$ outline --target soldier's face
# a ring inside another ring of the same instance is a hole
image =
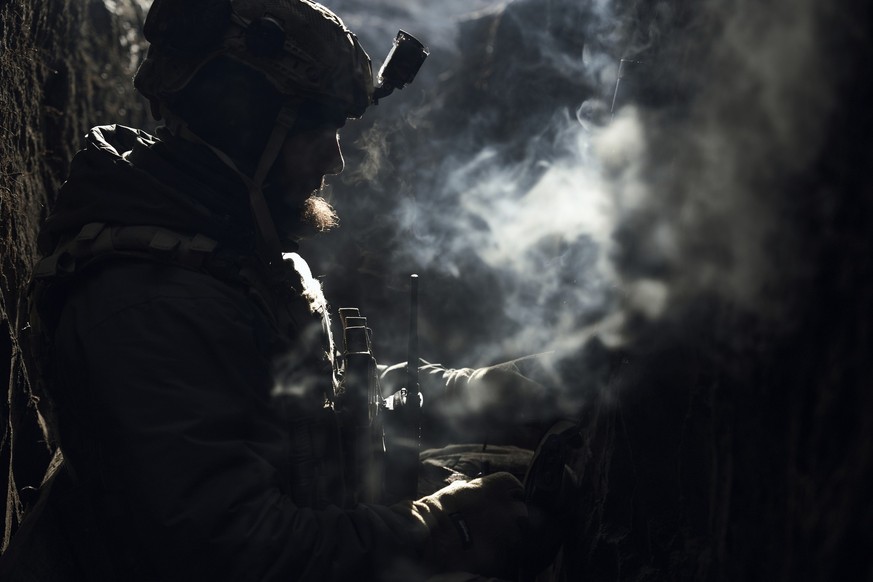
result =
[[[287,234],[299,231],[302,219],[321,231],[334,225],[336,217],[330,205],[319,199],[316,204],[314,198],[322,188],[325,176],[339,173],[345,168],[339,140],[339,128],[337,123],[329,123],[289,133],[271,172],[268,190],[268,203],[278,228]]]
[[[321,188],[324,176],[341,173],[345,165],[340,146],[338,129],[334,124],[323,126],[296,132],[288,136],[281,150],[274,167],[276,171],[275,177],[276,183],[289,201],[298,205],[313,192]]]

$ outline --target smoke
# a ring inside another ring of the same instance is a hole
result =
[[[453,313],[448,319],[465,319],[472,326],[494,326],[500,337],[473,347],[464,341],[468,362],[488,362],[515,355],[552,350],[575,351],[608,321],[612,327],[617,320],[609,317],[615,306],[618,282],[609,258],[618,209],[607,172],[623,156],[637,156],[642,137],[634,111],[623,112],[613,124],[604,125],[618,62],[605,48],[615,52],[622,33],[607,2],[585,7],[551,1],[546,8],[530,3],[492,4],[489,10],[459,18],[458,6],[405,6],[403,27],[424,40],[437,60],[425,63],[433,71],[405,91],[425,96],[421,100],[406,93],[376,110],[379,119],[356,140],[365,153],[345,179],[358,189],[362,184],[407,193],[391,201],[390,225],[396,233],[393,263],[429,273],[429,280],[459,281],[471,294],[448,297],[451,302],[479,305],[490,299],[504,321],[482,318],[483,308],[470,319]],[[372,217],[358,193],[354,211]],[[389,108],[400,107],[399,120],[385,113]],[[351,27],[357,17],[340,12]],[[367,196],[377,207],[385,196]],[[351,10],[348,1],[332,8]]]
[[[449,159],[442,190],[428,204],[437,208],[444,200],[454,201],[454,212],[433,211],[423,222],[415,201],[408,200],[397,209],[398,227],[407,232],[420,232],[421,240],[407,249],[416,263],[454,277],[469,276],[464,271],[469,255],[475,254],[484,269],[492,271],[505,294],[504,313],[518,323],[518,332],[482,352],[482,359],[491,360],[507,353],[514,354],[560,348],[575,349],[576,332],[602,317],[612,301],[617,280],[608,257],[617,208],[603,173],[599,150],[616,140],[634,139],[633,121],[624,119],[606,132],[571,119],[562,111],[552,120],[551,143],[537,146],[533,152],[562,150],[560,157],[528,160],[517,164],[505,164],[497,147],[486,145],[469,160]]]
[[[359,0],[332,0],[323,3],[340,16],[346,25],[358,36],[374,62],[374,69],[378,70],[382,58],[387,54],[397,30],[402,29],[423,40],[432,50],[434,58],[447,61],[458,56],[456,43],[457,23],[459,19],[482,10],[500,6],[503,2],[492,0],[448,0],[438,3],[413,3],[402,0],[375,0],[371,2],[363,2]],[[429,75],[426,69],[424,75]],[[433,67],[430,74],[434,73]]]
[[[650,276],[663,285],[668,296],[662,316],[675,320],[676,325],[692,327],[687,314],[704,299],[750,315],[773,329],[789,327],[798,307],[793,289],[805,287],[815,258],[805,255],[806,239],[818,235],[798,220],[809,215],[808,206],[821,204],[802,185],[813,170],[810,164],[819,154],[827,121],[837,102],[825,60],[833,56],[822,50],[828,9],[805,1],[784,11],[748,2],[736,2],[729,8],[708,4],[692,22],[697,28],[675,30],[672,37],[664,41],[654,70],[676,86],[676,105],[648,110],[641,121],[646,134],[641,169],[633,181],[613,184],[619,197],[630,187],[640,190],[639,204],[623,206],[615,229],[619,251],[614,260],[626,283]],[[678,66],[686,56],[686,70],[680,73],[667,67]]]
[[[355,229],[355,215],[365,216],[366,233],[397,232],[384,247],[392,255],[388,270],[424,271],[440,298],[439,311],[423,327],[446,357],[465,357],[458,365],[481,365],[509,357],[549,350],[575,357],[595,339],[611,347],[629,349],[654,329],[701,328],[700,304],[728,306],[778,328],[790,325],[797,308],[791,290],[807,279],[812,258],[804,255],[804,239],[811,234],[796,220],[805,204],[827,204],[804,196],[802,178],[821,147],[822,132],[836,104],[822,43],[825,22],[836,22],[830,8],[805,0],[782,8],[743,0],[724,5],[712,1],[693,7],[666,1],[647,6],[604,0],[586,3],[518,1],[459,19],[461,3],[428,4],[335,2],[331,5],[362,31],[401,27],[422,38],[434,54],[422,79],[376,111],[377,119],[357,136],[363,170],[350,173],[338,189],[355,188],[354,203],[339,207],[348,228]],[[641,61],[622,82],[631,93],[614,95],[621,58]]]
[[[108,14],[116,18],[116,22],[120,25],[119,46],[127,50],[129,55],[128,70],[134,73],[145,56],[145,44],[141,35],[141,27],[153,0],[135,0],[128,2],[117,0],[103,0],[103,4]]]

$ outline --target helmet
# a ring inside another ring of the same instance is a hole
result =
[[[247,186],[260,255],[272,266],[282,265],[281,246],[263,191],[265,180],[276,161],[289,132],[305,127],[307,123],[360,117],[371,103],[410,82],[428,53],[421,43],[403,32],[395,41],[395,65],[387,61],[380,74],[381,84],[376,95],[370,58],[337,15],[313,0],[154,0],[143,29],[150,46],[148,54],[135,76],[134,85],[150,101],[155,118],[165,117],[172,133],[211,149],[218,159],[237,173]]]
[[[283,98],[313,101],[325,105],[349,118],[360,117],[372,101],[374,86],[370,59],[356,38],[336,15],[324,6],[310,0],[154,0],[143,29],[150,49],[134,80],[135,87],[150,100],[155,117],[161,118],[161,105],[185,88],[202,67],[218,57],[226,57],[261,73]]]

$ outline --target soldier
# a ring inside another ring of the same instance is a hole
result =
[[[144,29],[151,48],[134,82],[164,124],[154,135],[121,126],[97,127],[90,132],[41,234],[43,258],[35,272],[39,332],[46,338],[47,388],[65,461],[43,493],[43,525],[23,525],[21,533],[51,527],[55,540],[14,544],[5,557],[20,579],[74,579],[105,580],[417,580],[454,571],[513,578],[527,512],[518,480],[505,472],[454,484],[432,495],[387,506],[344,503],[344,482],[335,408],[337,368],[324,295],[295,247],[300,236],[335,224],[333,209],[316,194],[324,177],[344,168],[337,135],[347,119],[360,117],[375,97],[370,59],[337,15],[311,0],[155,0]],[[41,551],[48,563],[31,563]]]

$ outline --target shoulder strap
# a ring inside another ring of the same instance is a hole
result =
[[[61,239],[51,254],[38,261],[32,271],[30,287],[31,326],[36,335],[54,329],[62,303],[56,300],[57,293],[61,292],[89,267],[110,259],[125,258],[135,258],[158,261],[195,270],[203,270],[207,260],[218,248],[218,242],[201,234],[186,235],[158,226],[144,225],[122,226],[94,222],[84,225],[76,234]]]
[[[161,227],[148,225],[112,226],[99,222],[84,225],[76,235],[61,241],[52,254],[44,258],[37,263],[33,273],[34,280],[61,278],[71,276],[96,262],[110,257],[129,256],[140,256],[165,261],[198,270],[218,246],[217,241],[201,234],[186,235]]]
[[[184,234],[163,227],[150,225],[111,225],[101,222],[85,224],[75,235],[62,239],[51,254],[39,261],[33,270],[31,288],[33,325],[49,331],[56,325],[60,302],[53,299],[88,268],[105,261],[129,258],[150,260],[206,273],[225,282],[245,288],[251,297],[277,326],[286,329],[289,325],[299,328],[312,317],[326,318],[327,309],[319,283],[311,275],[304,261],[295,254],[286,254],[284,263],[277,269],[271,269],[259,263],[259,259],[248,254],[221,247],[217,241],[202,234]]]

